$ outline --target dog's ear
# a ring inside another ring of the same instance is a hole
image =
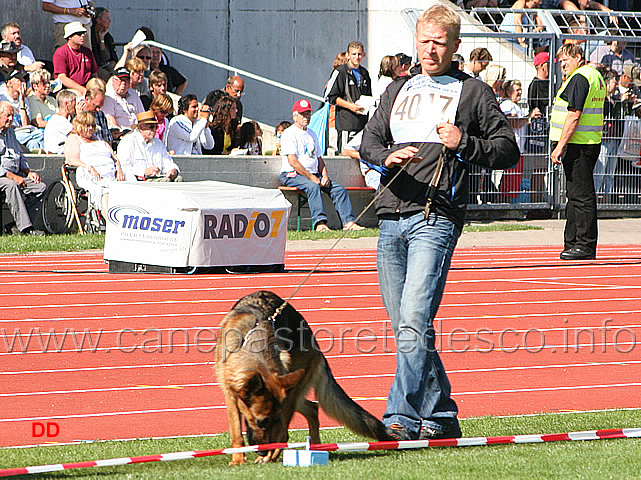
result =
[[[284,375],[278,377],[278,381],[280,385],[283,389],[288,390],[296,386],[300,381],[305,372],[305,369],[299,369],[291,373]]]

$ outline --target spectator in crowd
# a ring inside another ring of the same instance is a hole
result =
[[[641,91],[639,89],[639,85],[641,85],[641,67],[635,64],[636,65],[625,65],[619,79],[619,92],[621,96],[621,100],[625,102],[629,102],[630,105],[634,104],[641,95]]]
[[[169,151],[174,151],[176,155],[201,155],[203,147],[209,149],[215,148],[214,140],[208,127],[209,125],[208,119],[210,114],[207,107],[201,109],[196,96],[191,93],[182,97],[179,103],[178,115],[173,118],[169,123],[166,134],[165,142],[166,146]]]
[[[151,70],[151,65],[152,55],[150,46],[143,43],[143,44],[137,46],[131,51],[132,57],[130,58],[137,58],[143,61],[145,66],[145,70]]]
[[[396,53],[396,56],[399,60],[400,70],[398,76],[399,77],[409,76],[409,71],[412,65],[412,58],[404,53]]]
[[[14,110],[14,114],[12,118],[16,136],[19,142],[25,146],[30,150],[37,150],[43,148],[44,138],[44,133],[41,129],[31,126],[31,112],[26,96],[27,87],[26,82],[26,72],[14,71],[6,82],[6,88],[5,93],[0,94],[0,101],[4,101],[10,104]]]
[[[613,70],[608,72],[605,78],[606,86],[606,97],[604,105],[604,113],[603,136],[599,156],[594,169],[594,183],[596,195],[603,194],[605,203],[613,203],[614,176],[618,161],[618,151],[619,145],[623,136],[624,122],[624,103],[621,99],[618,88],[619,75]]]
[[[108,206],[108,192],[110,184],[115,181],[124,181],[126,178],[121,167],[119,160],[108,143],[99,139],[94,135],[96,124],[94,115],[90,112],[79,112],[72,121],[73,129],[66,142],[64,151],[65,157],[65,162],[69,165],[78,167],[76,171],[76,180],[79,186],[89,193],[90,200],[101,212],[105,216]]]
[[[477,8],[482,7],[494,8],[498,7],[498,0],[464,0],[463,5],[464,3],[465,9]]]
[[[54,45],[54,49],[65,45],[66,38],[65,26],[70,23],[78,23],[82,25],[88,33],[90,28],[91,18],[91,12],[94,7],[92,2],[85,0],[42,0],[42,10],[53,14],[52,19],[54,23],[53,33]],[[84,46],[91,49],[91,36],[87,35],[83,38]]]
[[[111,23],[111,18],[109,9],[101,7],[95,9],[96,13],[91,28],[91,37],[92,51],[99,67],[98,76],[106,81],[110,78],[113,73],[115,65],[118,61],[118,57],[115,48],[115,43],[113,37],[109,31]]]
[[[257,122],[253,121],[249,121],[242,124],[240,131],[240,140],[239,147],[234,148],[230,153],[232,155],[262,155],[262,144],[261,140],[262,130]]]
[[[626,48],[627,43],[623,41],[617,41],[615,40],[610,42],[610,44],[597,47],[590,55],[590,63],[596,68],[602,66],[614,71],[619,75],[622,75],[625,65],[633,65],[635,62],[635,57],[633,53]]]
[[[165,73],[159,70],[153,70],[150,74],[148,79],[149,85],[149,91],[147,95],[141,96],[141,100],[145,106],[146,101],[150,105],[154,97],[161,94],[166,94],[171,99],[173,106],[173,110],[177,112],[178,106],[178,101],[180,100],[180,96],[174,93],[167,91],[167,77]]]
[[[487,68],[489,64],[492,60],[492,56],[487,48],[479,47],[472,50],[469,57],[469,61],[464,71],[464,72],[477,79],[480,79],[480,74]]]
[[[74,92],[67,89],[62,89],[57,95],[58,112],[51,116],[44,130],[44,149],[46,153],[64,154],[64,147],[67,137],[72,130],[71,118],[76,114],[76,96]]]
[[[528,117],[519,105],[522,95],[522,83],[518,80],[511,80],[506,82],[504,88],[506,97],[500,104],[501,111],[505,114],[514,132],[516,141],[519,148],[520,156],[518,163],[510,169],[503,172],[499,185],[499,189],[504,198],[513,203],[517,200],[520,191],[523,174],[523,156],[527,131]]]
[[[14,42],[16,46],[20,49],[17,53],[17,62],[24,67],[25,71],[30,72],[44,68],[44,62],[38,61],[36,60],[34,55],[30,48],[22,43],[21,34],[21,28],[19,24],[15,22],[8,22],[2,26],[1,31],[2,40],[6,42]]]
[[[14,219],[13,223],[5,227],[8,232],[16,234],[43,235],[43,232],[33,228],[32,220],[38,215],[46,189],[46,185],[40,181],[39,173],[31,171],[22,151],[22,147],[17,140],[12,126],[14,113],[13,106],[7,102],[0,101],[0,189]]]
[[[452,57],[452,61],[456,63],[459,69],[459,70],[463,71],[465,68],[465,60],[463,56],[459,54],[454,54]]]
[[[49,117],[55,114],[59,108],[55,98],[50,95],[50,86],[51,74],[46,70],[43,69],[34,71],[29,75],[32,91],[26,98],[29,104],[31,123],[38,128],[45,128]]]
[[[392,81],[400,76],[401,68],[398,57],[389,55],[382,58],[379,70],[378,78],[373,87],[374,106],[370,113],[372,115],[380,100],[381,95],[382,95]]]
[[[150,66],[151,70],[161,70],[167,76],[167,90],[179,96],[182,95],[186,88],[187,84],[187,79],[177,70],[167,63],[163,63],[163,53],[161,49],[155,45],[150,48],[151,53]]]
[[[145,72],[146,70],[144,62],[139,57],[134,57],[126,62],[126,67],[130,73],[130,88],[134,90],[141,96],[149,93],[149,83],[147,78],[145,78]]]
[[[85,28],[78,22],[73,22],[66,25],[64,31],[64,37],[68,43],[58,48],[57,48],[53,56],[54,73],[61,82],[65,88],[76,90],[81,97],[85,92],[85,86],[89,79],[96,75],[98,71],[98,66],[91,50],[83,45],[84,39],[87,35]]]
[[[110,128],[114,128],[122,130],[130,129],[136,122],[136,116],[144,111],[144,108],[137,92],[130,87],[130,74],[128,68],[119,68],[114,73],[107,85],[104,105],[102,109],[107,115],[111,115],[115,121],[115,125],[109,124]]]
[[[152,101],[149,109],[154,115],[158,126],[156,132],[156,138],[157,138],[164,142],[164,136],[168,127],[170,118],[174,113],[172,100],[166,93],[161,93],[156,95]]]
[[[18,63],[17,58],[17,53],[22,49],[13,42],[3,40],[0,44],[0,85],[4,82],[12,75],[14,71],[23,72],[25,71],[23,66]]]
[[[525,32],[530,33],[544,31],[544,26],[542,20],[534,13],[527,15],[520,13],[510,13],[505,15],[499,27],[501,31],[516,33],[521,33]],[[511,7],[513,10],[536,9],[540,6],[542,0],[517,0]],[[510,41],[515,41],[523,52],[527,52],[529,47],[529,41],[524,37],[519,37],[514,40],[510,39]],[[541,45],[536,39],[532,39],[534,49]],[[535,25],[530,25],[530,20],[534,20]]]
[[[280,180],[283,185],[297,188],[303,191],[307,197],[313,220],[313,227],[320,232],[328,232],[327,217],[323,207],[322,192],[330,195],[345,230],[360,230],[364,228],[354,223],[355,217],[350,199],[345,188],[341,185],[330,180],[327,169],[322,158],[316,135],[307,128],[311,115],[311,105],[309,101],[303,99],[296,102],[293,107],[293,116],[294,124],[284,131],[281,141],[281,154],[282,162],[280,176]]]
[[[506,71],[505,67],[495,64],[493,64],[487,68],[485,76],[484,82],[490,86],[495,95],[497,100],[499,103],[506,98],[504,88],[504,84],[506,77]]]
[[[275,127],[275,139],[274,148],[270,155],[275,156],[281,156],[281,143],[282,133],[293,124],[288,121],[282,121]]]
[[[579,45],[565,44],[557,50],[557,58],[566,77],[555,97],[550,122],[550,139],[552,143],[551,161],[556,164],[562,164],[566,179],[566,224],[564,234],[564,248],[559,257],[564,260],[582,260],[595,258],[598,232],[597,227],[596,197],[594,188],[593,171],[598,158],[601,146],[603,122],[603,107],[606,94],[605,83],[600,73],[590,65],[584,65],[584,51]]]
[[[562,9],[571,11],[588,10],[595,10],[609,12],[611,10],[603,4],[593,0],[562,0],[558,3]]]
[[[372,88],[371,81],[368,71],[360,64],[366,55],[363,44],[358,41],[353,41],[347,47],[348,63],[337,67],[338,75],[328,95],[330,103],[336,105],[336,128],[338,132],[338,139],[337,146],[339,151],[362,129],[367,121],[367,110],[356,103],[361,96],[372,96]]]
[[[550,95],[549,64],[549,52],[539,52],[534,59],[534,63],[536,70],[536,75],[530,83],[528,90],[528,106],[530,114],[525,146],[527,154],[524,167],[526,174],[530,173],[530,202],[539,202],[544,200],[543,194],[545,190],[546,178],[549,162],[549,156],[547,151],[548,123]]]
[[[115,140],[109,127],[109,123],[115,124],[115,118],[108,119],[106,114],[101,110],[105,102],[105,83],[100,79],[96,78],[91,80],[87,85],[87,90],[84,99],[78,103],[77,111],[82,112],[89,112],[93,114],[96,122],[95,135],[100,139],[110,144]]]
[[[234,121],[237,117],[236,101],[230,96],[223,92],[213,108],[209,108],[210,114],[210,130],[215,143],[210,154],[217,155],[221,155],[228,154],[239,145],[239,137],[236,136],[233,129]]]
[[[124,136],[120,142],[117,151],[118,157],[122,163],[124,171],[134,175],[140,181],[169,182],[182,182],[178,166],[174,163],[162,141],[155,136],[158,124],[153,112],[146,111],[137,115],[137,122],[134,131]]]
[[[329,98],[329,94],[333,87],[338,75],[338,67],[347,63],[347,52],[339,52],[336,56],[333,62],[333,69],[327,82],[326,83],[323,96],[325,102],[330,104],[328,112],[327,139],[327,153],[334,152],[336,155],[338,152],[338,134],[336,128],[336,105],[331,104]]]
[[[359,150],[361,145],[363,132],[361,131],[347,144],[341,153],[343,155],[359,160],[359,164],[361,172],[364,178],[365,183],[367,186],[376,190],[380,186],[381,169],[363,160],[360,156]]]

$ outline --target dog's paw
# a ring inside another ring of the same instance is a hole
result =
[[[229,465],[241,465],[246,463],[245,454],[241,453],[235,453],[233,454],[232,455],[232,459],[229,463]]]

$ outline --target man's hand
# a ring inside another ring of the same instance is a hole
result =
[[[175,169],[171,169],[166,175],[166,177],[173,181],[177,176],[178,175],[178,171]]]
[[[554,150],[552,152],[550,156],[553,163],[557,165],[559,165],[562,163],[561,159],[563,155],[565,148],[565,147],[558,144]]]
[[[462,134],[458,127],[452,124],[448,123],[439,123],[437,126],[437,132],[443,145],[449,149],[453,151],[457,149],[460,143],[462,136]]]
[[[26,182],[25,178],[19,175],[15,174],[11,172],[6,172],[6,177],[12,180],[17,184],[19,188],[23,188],[26,186]]]
[[[153,177],[157,176],[161,173],[160,169],[156,166],[150,166],[145,169],[144,174],[145,177]]]
[[[40,177],[38,173],[33,171],[30,171],[27,176],[29,178],[35,183],[37,184],[40,183]]]
[[[328,176],[329,175],[323,174],[320,180],[320,185],[323,187],[328,187],[330,184],[330,180]]]
[[[407,146],[403,148],[393,152],[385,159],[384,163],[386,167],[391,168],[395,166],[402,166],[411,161],[415,161],[415,157],[419,150],[417,147],[411,146]]]

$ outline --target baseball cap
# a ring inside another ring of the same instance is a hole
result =
[[[19,52],[23,47],[22,46],[18,47],[13,41],[1,41],[0,44],[0,53],[15,53]]]
[[[126,78],[130,79],[130,73],[128,69],[124,67],[122,67],[115,70],[114,75],[120,79]]]
[[[312,110],[310,102],[304,99],[301,99],[296,102],[293,107],[292,111],[295,112],[301,113],[305,112],[310,111]]]
[[[411,57],[401,52],[402,53],[397,53],[395,56],[398,58],[400,65],[410,65],[412,60]]]
[[[82,33],[86,34],[87,32],[86,28],[79,22],[75,21],[76,22],[71,22],[65,25],[64,30],[64,38],[67,39],[73,35],[73,34],[77,34]]]
[[[14,78],[25,79],[26,79],[27,75],[28,74],[24,71],[19,70],[15,70],[8,76],[7,80],[10,80]]]
[[[547,52],[539,52],[534,58],[534,65],[537,66],[544,64],[549,62],[549,53]]]

